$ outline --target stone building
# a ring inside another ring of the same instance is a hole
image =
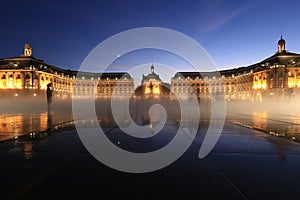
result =
[[[67,98],[73,95],[77,98],[85,98],[93,95],[97,98],[109,98],[113,95],[118,98],[131,97],[134,92],[136,97],[152,98],[171,97],[188,98],[189,96],[194,95],[201,99],[224,98],[228,100],[262,101],[270,99],[284,100],[288,100],[296,96],[300,96],[300,54],[290,52],[286,50],[286,41],[281,37],[277,44],[277,50],[275,54],[263,60],[250,66],[211,72],[177,72],[171,79],[170,84],[162,82],[159,76],[154,71],[154,66],[150,66],[150,73],[142,77],[141,85],[135,90],[134,81],[132,77],[127,72],[107,73],[93,73],[62,69],[45,63],[42,59],[38,59],[32,56],[32,48],[28,42],[24,47],[23,55],[16,57],[0,59],[0,97],[39,96],[44,96],[47,84],[51,82],[55,98]]]
[[[279,100],[284,100],[292,98],[294,96],[300,96],[300,54],[293,53],[286,51],[286,41],[281,37],[277,45],[278,47],[277,52],[273,55],[258,63],[249,66],[212,72],[178,72],[171,79],[171,91],[180,98],[187,98],[189,95],[194,94],[199,98],[206,99],[214,98],[219,95],[221,95],[228,100],[238,100],[261,101],[275,98]]]
[[[151,65],[150,69],[150,73],[147,75],[142,75],[141,85],[137,87],[136,91],[135,92],[136,96],[140,98],[156,98],[167,97],[169,98],[170,91],[169,86],[169,84],[164,82],[160,79],[159,75],[154,72],[154,65]]]
[[[99,98],[110,98],[116,85],[122,85],[122,88],[117,91],[119,97],[131,96],[134,91],[134,82],[132,78],[129,74],[124,72],[116,73],[96,73],[80,72],[73,70],[67,70],[47,64],[42,59],[38,59],[32,56],[32,49],[29,43],[26,43],[24,47],[24,54],[18,57],[6,58],[0,59],[0,97],[9,97],[13,96],[17,97],[22,96],[38,96],[45,95],[45,91],[48,83],[52,83],[52,89],[56,98],[63,98],[72,97],[74,90],[77,98],[84,98],[94,94]]]

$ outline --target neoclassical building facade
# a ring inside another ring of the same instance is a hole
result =
[[[96,73],[80,72],[72,70],[65,70],[45,63],[42,59],[38,59],[32,56],[32,49],[30,44],[26,43],[24,49],[24,54],[18,57],[6,58],[0,59],[0,96],[16,96],[14,97],[23,96],[39,96],[44,94],[48,83],[52,83],[52,89],[56,98],[65,98],[73,96],[80,98],[84,98],[95,94],[95,97],[100,98],[110,98],[114,89],[117,84],[123,87],[117,91],[118,97],[123,98],[121,97],[131,96],[134,91],[134,81],[130,75],[124,72],[116,73]]]
[[[249,66],[232,69],[213,72],[178,72],[171,79],[171,90],[174,94],[180,98],[186,98],[190,95],[194,94],[201,99],[208,99],[217,97],[221,95],[228,100],[237,100],[260,101],[271,99],[289,99],[296,95],[300,97],[300,54],[298,54],[289,52],[285,50],[286,43],[282,36],[278,42],[278,48],[276,53],[268,58],[258,63]]]
[[[93,73],[62,69],[45,63],[42,59],[38,59],[32,56],[32,48],[27,42],[25,45],[23,55],[16,57],[0,59],[0,97],[23,96],[44,96],[47,84],[51,82],[55,98],[67,98],[73,96],[77,98],[84,98],[93,95],[97,98],[109,98],[113,95],[118,98],[137,96],[147,98],[151,97],[158,98],[162,97],[181,98],[187,98],[191,95],[195,95],[201,99],[224,98],[230,101],[235,100],[258,101],[263,101],[269,99],[289,99],[295,96],[300,96],[300,54],[293,53],[286,50],[286,41],[281,37],[277,44],[278,48],[276,53],[262,61],[249,66],[212,72],[178,72],[170,79],[170,84],[164,83],[154,71],[154,66],[150,66],[150,73],[142,78],[141,85],[137,87],[134,84],[134,80],[131,75],[125,72],[115,73]]]

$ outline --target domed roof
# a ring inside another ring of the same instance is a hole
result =
[[[285,45],[286,43],[286,42],[282,37],[282,35],[279,41],[278,40],[278,45]]]
[[[24,48],[28,49],[32,48],[31,47],[29,43],[26,43]]]

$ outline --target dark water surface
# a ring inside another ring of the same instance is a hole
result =
[[[1,175],[0,190],[2,199],[29,199],[33,198],[48,199],[67,197],[72,198],[130,198],[134,199],[173,198],[189,199],[197,197],[201,199],[298,199],[300,195],[300,146],[297,142],[300,116],[295,112],[278,112],[259,105],[255,107],[228,104],[228,110],[226,122],[219,141],[211,153],[203,159],[198,159],[198,153],[210,121],[209,115],[203,111],[197,135],[189,149],[176,161],[167,167],[157,171],[143,174],[132,174],[117,171],[106,166],[97,160],[85,149],[76,131],[70,110],[63,106],[58,109],[53,108],[50,113],[46,110],[39,112],[30,112],[26,111],[0,114],[1,125],[0,164]],[[147,140],[128,138],[111,120],[106,111],[102,109],[102,113],[98,113],[98,121],[109,139],[118,147],[135,152],[147,152],[161,148],[173,139],[178,127],[177,118],[169,117],[166,124],[160,133]],[[90,123],[89,119],[82,119],[80,123]],[[138,116],[136,120],[140,122]]]

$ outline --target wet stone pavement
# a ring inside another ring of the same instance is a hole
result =
[[[74,127],[47,132],[44,136],[32,138],[28,135],[0,142],[1,198],[6,199],[50,199],[63,197],[74,198],[90,198],[94,197],[110,199],[123,198],[140,199],[169,198],[189,199],[193,198],[208,199],[298,199],[300,194],[300,144],[290,140],[268,134],[227,121],[217,144],[209,155],[202,159],[198,159],[198,153],[208,126],[207,121],[201,121],[197,135],[189,149],[180,158],[170,165],[160,170],[142,174],[134,174],[117,171],[106,166],[94,158],[83,146]],[[128,150],[140,152],[145,152],[159,149],[172,140],[177,130],[178,125],[170,118],[161,132],[153,137],[144,141],[130,139],[116,126],[107,124],[104,130],[107,136],[115,145]]]

